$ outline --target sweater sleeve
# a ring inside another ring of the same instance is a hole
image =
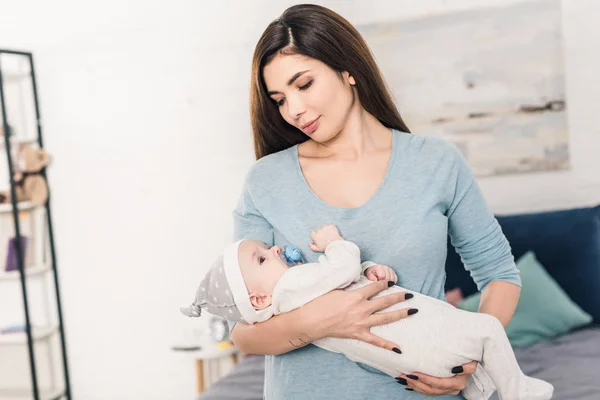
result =
[[[375,262],[369,261],[365,261],[361,263],[361,274],[364,275],[365,275],[366,270],[372,266],[377,265]]]
[[[460,151],[453,145],[449,143],[450,157],[450,173],[448,181],[449,190],[447,200],[448,234],[465,267],[470,273],[479,290],[483,291],[489,283],[495,280],[503,280],[521,286],[520,274],[515,264],[510,245],[493,213],[489,210],[471,169]]]
[[[234,241],[245,239],[259,240],[270,246],[274,244],[273,228],[258,209],[254,201],[250,188],[250,184],[247,179],[245,183],[237,204],[232,214],[234,222]]]

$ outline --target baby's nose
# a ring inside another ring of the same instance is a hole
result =
[[[281,248],[278,246],[273,246],[271,249],[272,252],[274,256],[278,256],[281,251]]]

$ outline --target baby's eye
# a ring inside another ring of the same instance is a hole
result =
[[[259,264],[260,264],[262,265],[265,260],[265,257],[259,257]]]

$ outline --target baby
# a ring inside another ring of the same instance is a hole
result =
[[[475,373],[471,375],[462,395],[469,400],[488,400],[496,389],[501,400],[543,400],[552,398],[553,386],[545,381],[525,376],[519,366],[502,325],[495,317],[487,314],[462,311],[443,301],[414,292],[414,297],[381,311],[389,311],[405,308],[419,309],[418,313],[396,322],[370,328],[374,334],[402,345],[401,355],[391,351],[354,339],[324,338],[311,343],[323,349],[343,354],[350,359],[373,367],[393,377],[417,371],[442,378],[452,376],[449,372],[453,367],[475,360],[480,363]],[[269,247],[263,243],[251,240],[242,240],[228,246],[212,267],[200,285],[193,305],[181,309],[182,313],[191,317],[198,317],[202,309],[226,319],[251,324],[264,321],[275,315],[291,311],[334,289],[355,290],[377,280],[397,281],[396,275],[391,268],[367,261],[361,264],[360,251],[354,243],[343,239],[335,225],[325,225],[312,232],[309,247],[316,252],[324,252],[315,263],[305,263],[289,268],[279,246]],[[395,285],[375,297],[407,290]]]

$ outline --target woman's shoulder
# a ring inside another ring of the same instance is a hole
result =
[[[395,133],[398,137],[398,141],[400,142],[399,151],[404,152],[405,156],[413,156],[421,160],[453,161],[459,152],[457,145],[450,141],[442,137],[430,135],[426,135],[404,132],[395,130]]]
[[[266,183],[281,179],[283,177],[287,174],[293,173],[293,168],[294,152],[297,146],[294,146],[263,157],[255,161],[251,166],[246,176],[246,184],[252,186],[261,185],[262,187]]]

